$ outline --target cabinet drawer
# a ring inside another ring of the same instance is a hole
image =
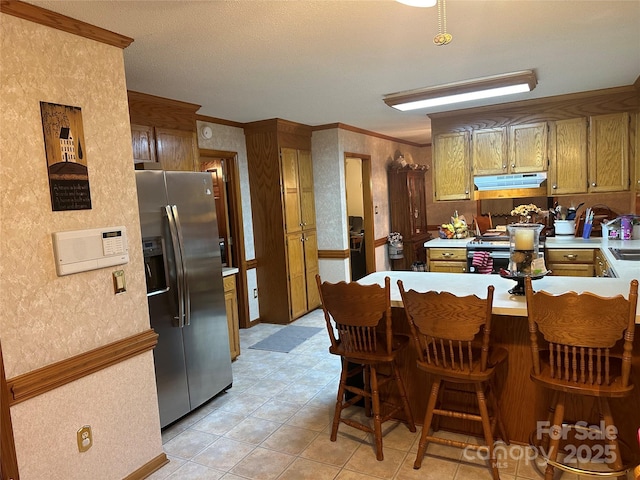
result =
[[[548,263],[547,268],[551,271],[551,275],[556,276],[590,277],[594,277],[594,266],[591,264],[580,264],[558,263],[559,264]]]
[[[429,257],[430,261],[440,261],[463,260],[466,264],[466,249],[460,248],[429,248]]]
[[[547,249],[547,263],[559,262],[582,263],[588,263],[592,264],[594,260],[594,249]]]
[[[235,277],[235,275],[228,275],[224,277],[223,278],[223,284],[224,292],[235,290],[236,286]]]
[[[429,271],[432,272],[455,273],[466,273],[467,269],[467,265],[466,262],[456,261],[434,261],[429,263]]]

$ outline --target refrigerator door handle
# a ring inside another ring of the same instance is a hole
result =
[[[171,236],[176,269],[176,278],[178,301],[178,316],[174,317],[178,322],[178,327],[184,327],[185,310],[184,305],[183,278],[183,262],[178,234],[172,208],[169,204],[164,207],[167,216],[169,228]]]
[[[188,276],[188,271],[185,259],[186,259],[184,248],[184,239],[177,206],[173,204],[172,209],[176,226],[177,234],[179,241],[182,261],[183,279],[183,297],[185,320],[183,325],[190,325],[191,312],[190,303],[190,296]]]

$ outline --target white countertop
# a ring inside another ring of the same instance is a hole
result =
[[[239,269],[235,267],[222,267],[222,276],[225,277],[230,275],[237,274],[239,271]]]
[[[382,271],[370,274],[357,281],[362,284],[375,284],[384,285],[384,279],[387,275],[391,280],[391,298],[393,306],[403,306],[397,284],[397,280],[402,280],[405,290],[412,289],[418,291],[445,291],[460,295],[476,295],[482,298],[486,298],[488,285],[494,285],[493,313],[502,315],[527,316],[525,297],[512,295],[507,292],[516,285],[515,281],[503,278],[498,275],[401,271]],[[556,294],[572,291],[580,293],[589,292],[605,297],[621,294],[626,298],[628,296],[630,279],[593,277],[587,278],[581,277],[547,276],[533,281],[534,290],[542,290]],[[640,325],[640,308],[636,317],[636,323]]]
[[[545,243],[545,248],[550,249],[555,249],[568,248],[572,249],[581,248],[598,248],[603,252],[606,259],[615,274],[618,278],[626,280],[627,282],[634,278],[640,279],[640,261],[627,261],[617,260],[610,251],[608,247],[621,248],[627,248],[640,251],[640,239],[634,240],[609,240],[605,238],[595,238],[584,239],[580,237],[568,237],[568,238],[556,236],[546,238]],[[427,248],[465,248],[467,243],[474,238],[458,239],[442,239],[438,238],[425,242],[424,246]]]

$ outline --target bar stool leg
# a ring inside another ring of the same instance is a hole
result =
[[[426,449],[428,443],[426,439],[429,433],[429,429],[433,418],[434,409],[438,398],[439,389],[442,382],[442,379],[438,379],[433,382],[428,404],[425,414],[421,435],[419,442],[419,446],[415,462],[414,463],[414,469],[419,469],[421,465]]]
[[[340,421],[341,417],[341,412],[343,404],[345,392],[345,387],[347,382],[348,374],[348,361],[344,358],[342,358],[342,367],[339,384],[332,428],[330,439],[331,441],[335,442],[337,438],[337,434]]]
[[[611,439],[605,436],[606,443],[610,449],[610,454],[613,455],[613,461],[610,467],[615,471],[621,471],[623,468],[623,464],[617,436]],[[605,425],[605,430],[610,430],[606,427],[612,426],[615,427],[613,419],[608,400],[605,396],[598,399],[600,411]],[[605,458],[609,457],[605,454]]]
[[[394,361],[392,364],[395,379],[399,393],[401,397],[402,402],[406,420],[410,431],[412,432],[416,432],[415,422],[411,411],[406,392],[404,385],[401,378],[399,369],[396,363]]]
[[[376,456],[377,460],[382,461],[383,459],[383,447],[381,421],[381,407],[379,397],[378,381],[376,367],[372,365],[370,374],[371,392],[373,407],[374,432],[376,448]]]
[[[550,428],[553,433],[550,433],[550,437],[548,455],[548,460],[556,463],[562,434],[561,430],[562,428],[562,422],[564,417],[565,399],[565,392],[558,392],[552,424]],[[548,461],[545,473],[545,480],[553,480],[554,468]],[[557,430],[558,427],[560,431]]]
[[[482,421],[483,432],[489,453],[489,458],[492,475],[494,480],[500,480],[493,442],[493,438],[490,419],[486,403],[483,387],[481,383],[476,383],[475,386],[476,395],[480,414]]]

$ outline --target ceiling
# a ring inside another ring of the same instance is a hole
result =
[[[200,114],[240,122],[249,122],[276,117],[313,126],[337,122],[424,145],[431,141],[429,111],[399,112],[382,103],[384,94],[533,68],[539,80],[533,92],[463,105],[467,107],[536,98],[633,84],[640,74],[640,0],[448,0],[446,4],[447,32],[454,36],[450,45],[436,46],[432,39],[438,32],[437,8],[413,8],[391,0],[239,1],[27,0],[31,3],[135,39],[123,52],[128,89],[201,105]],[[442,111],[461,107],[436,107]]]

